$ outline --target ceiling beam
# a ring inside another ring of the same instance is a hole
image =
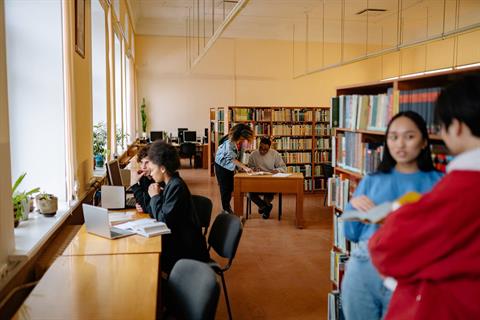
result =
[[[211,47],[212,47],[228,26],[241,11],[250,0],[239,0],[234,7],[225,18],[225,19],[207,43],[202,49],[200,53],[194,61],[190,68],[194,68],[201,60],[206,54]]]

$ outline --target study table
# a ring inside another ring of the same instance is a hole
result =
[[[277,177],[273,175],[250,175],[246,173],[237,173],[234,177],[234,210],[235,214],[241,216],[244,210],[243,205],[243,198],[247,192],[271,193],[294,194],[296,195],[296,208],[295,223],[297,227],[301,229],[304,228],[303,208],[304,190],[304,178],[302,173],[292,173],[285,177]]]
[[[155,319],[157,310],[158,269],[159,254],[116,254],[107,255],[61,256],[57,258],[19,309],[12,319]]]
[[[17,312],[14,319],[155,319],[161,312],[161,276],[160,272],[161,236],[146,238],[138,235],[134,235],[113,240],[104,238],[88,233],[84,224],[61,255],[53,263]],[[147,214],[136,214],[135,218],[146,218]]]

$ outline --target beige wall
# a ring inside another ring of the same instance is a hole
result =
[[[177,126],[200,130],[208,125],[208,108],[231,105],[249,105],[328,106],[337,87],[378,81],[390,77],[476,62],[480,62],[480,30],[459,36],[393,52],[380,56],[305,76],[297,77],[307,69],[305,61],[308,57],[310,69],[318,68],[322,64],[314,57],[319,55],[320,46],[314,44],[308,48],[310,53],[307,58],[301,45],[295,44],[295,54],[292,42],[271,40],[220,39],[197,66],[190,73],[187,68],[186,43],[184,38],[149,36],[136,36],[136,45],[138,98],[146,97],[149,115],[151,119],[149,130],[166,130],[175,134]],[[335,50],[335,45],[326,45],[325,65],[334,60],[329,49]]]

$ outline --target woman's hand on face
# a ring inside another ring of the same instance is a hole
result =
[[[152,197],[161,193],[162,189],[158,183],[153,183],[149,185],[148,192],[150,196],[151,197]]]
[[[375,207],[375,205],[372,201],[371,199],[364,195],[356,197],[355,197],[350,200],[351,205],[357,210],[362,211],[367,211],[374,207]]]

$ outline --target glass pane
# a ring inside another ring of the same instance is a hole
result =
[[[121,43],[116,33],[114,39],[114,73],[115,101],[115,135],[116,137],[121,134],[123,129],[122,126],[122,73],[121,59],[122,55],[121,48]],[[115,138],[115,152],[118,156],[123,149],[122,147],[121,139]]]
[[[325,0],[325,20],[324,24],[325,28],[325,36],[324,65],[326,66],[341,63],[341,18],[342,14],[341,1],[329,0]]]
[[[366,45],[367,41],[367,18],[368,12],[356,14],[367,8],[367,0],[346,0],[345,3],[344,30],[344,44],[343,61],[349,61],[362,56],[365,56],[367,51]]]

